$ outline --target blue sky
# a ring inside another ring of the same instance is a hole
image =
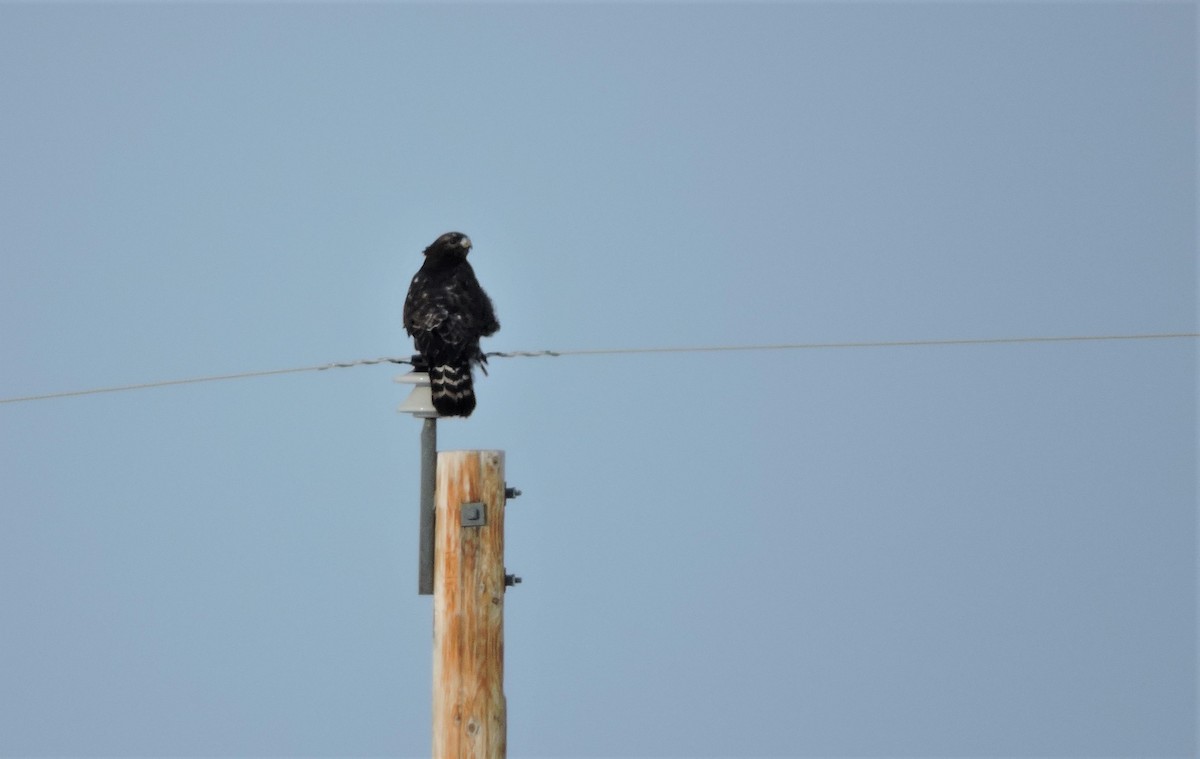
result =
[[[1196,332],[1196,6],[1165,3],[298,4],[0,3],[0,398],[409,353],[400,318],[403,293],[427,243],[451,228],[473,237],[472,260],[503,325],[487,349],[534,350]],[[511,757],[766,756],[1194,756],[1197,750],[1196,340],[495,359],[471,420],[441,423],[441,447],[506,450],[509,481],[526,492],[508,511],[507,565],[525,579],[506,599],[506,682]],[[416,590],[417,422],[393,411],[405,394],[388,365],[0,405],[0,756],[421,756],[429,751],[431,606]]]

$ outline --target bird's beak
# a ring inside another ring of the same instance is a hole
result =
[[[460,242],[460,245],[465,249],[469,250],[472,246],[471,240],[467,237],[465,235]]]

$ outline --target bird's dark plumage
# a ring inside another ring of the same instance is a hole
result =
[[[480,348],[480,338],[494,334],[499,328],[492,302],[480,286],[470,265],[466,259],[472,243],[467,236],[456,231],[441,235],[424,251],[425,261],[411,283],[404,306],[403,317],[406,331],[413,337],[418,353],[425,359],[430,376],[433,404],[441,416],[469,416],[476,406],[472,375],[472,364],[486,365],[486,358]]]

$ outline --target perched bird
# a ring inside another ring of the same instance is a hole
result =
[[[486,371],[486,357],[480,349],[480,338],[498,332],[499,326],[491,300],[478,283],[472,268],[466,259],[472,244],[467,236],[458,232],[449,232],[437,238],[424,252],[425,260],[410,284],[403,311],[404,329],[413,337],[417,351],[424,358],[430,376],[433,405],[441,416],[470,416],[476,405],[472,374],[473,364],[479,364]]]

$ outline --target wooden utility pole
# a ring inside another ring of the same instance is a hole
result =
[[[504,512],[506,495],[503,451],[450,451],[438,453],[437,468],[435,532],[433,700],[433,759],[503,759],[506,755],[506,703],[503,691],[503,611],[506,580],[504,565]]]

